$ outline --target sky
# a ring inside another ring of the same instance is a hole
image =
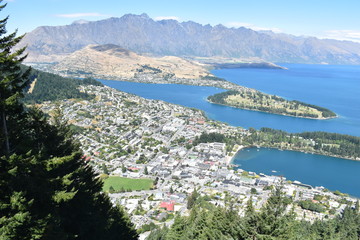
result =
[[[256,30],[271,30],[277,33],[285,33],[300,36],[313,36],[321,38],[330,38],[342,40],[348,40],[360,42],[360,0],[239,0],[124,0],[24,0],[3,0],[3,3],[8,3],[7,7],[1,12],[0,18],[10,15],[7,26],[8,32],[18,29],[19,34],[29,32],[40,26],[48,26],[67,25],[79,19],[94,21],[114,17],[120,17],[127,13],[138,14],[146,13],[155,20],[168,19],[175,19],[181,22],[190,20],[198,23],[214,25],[220,24],[230,27],[238,27],[242,26]]]

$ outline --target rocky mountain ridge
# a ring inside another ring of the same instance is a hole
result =
[[[90,44],[114,44],[138,53],[165,56],[169,55],[187,57],[195,56],[202,57],[212,57],[217,56],[241,58],[258,58],[272,62],[311,63],[334,64],[360,64],[360,44],[355,42],[331,40],[326,39],[322,40],[312,37],[296,37],[291,35],[268,32],[259,32],[242,27],[238,28],[228,28],[222,25],[202,25],[191,21],[185,22],[179,22],[175,20],[167,20],[155,21],[145,14],[139,15],[127,14],[120,18],[112,18],[91,22],[83,21],[64,26],[49,26],[39,27],[27,34],[20,46],[28,45],[29,57],[27,61],[42,62],[51,62],[58,61],[68,55]]]

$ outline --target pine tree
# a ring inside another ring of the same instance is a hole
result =
[[[30,70],[23,72],[20,67],[20,63],[27,57],[23,55],[25,48],[14,51],[12,51],[13,47],[19,43],[23,36],[16,37],[16,31],[6,36],[6,25],[8,17],[0,20],[0,96],[0,103],[1,137],[0,135],[1,143],[1,155],[9,156],[17,144],[17,139],[12,139],[11,134],[15,131],[17,131],[16,126],[16,116],[22,112],[22,107],[19,103],[19,98],[22,97],[24,88],[28,85],[29,81],[28,77]],[[0,6],[0,12],[5,8],[6,4]],[[0,0],[0,4],[3,2]]]
[[[191,209],[194,205],[199,195],[196,189],[194,189],[194,190],[190,196],[189,196],[187,200],[188,200],[187,203],[187,209]]]
[[[248,201],[246,208],[245,215],[243,219],[241,219],[240,226],[240,235],[241,235],[243,239],[257,239],[258,218],[258,216],[256,212],[255,211],[253,204],[253,199],[251,195]]]
[[[186,229],[188,225],[184,217],[177,216],[174,221],[174,223],[171,227],[167,233],[165,238],[163,239],[170,240],[180,240],[185,239],[184,237],[185,231],[186,233],[185,229]]]
[[[104,174],[109,175],[109,172],[107,166],[103,163],[101,166],[102,170]]]
[[[121,169],[122,169],[122,173],[125,173],[127,170],[125,166],[124,165],[123,163]]]
[[[112,185],[111,187],[110,185],[109,189],[109,193],[114,193],[115,191],[115,190]]]
[[[356,209],[357,208],[353,209],[351,206],[347,206],[343,211],[340,217],[339,216],[336,222],[337,224],[338,235],[339,235],[341,239],[359,239],[360,235],[359,236],[360,231],[359,220],[359,214]]]
[[[292,211],[287,213],[287,207],[291,201],[285,197],[281,186],[278,186],[269,198],[266,204],[262,208],[259,214],[257,223],[258,225],[257,230],[258,238],[274,238],[289,239],[292,233],[292,225],[294,222],[295,216]]]
[[[165,225],[160,229],[156,229],[152,231],[151,231],[150,235],[145,239],[149,240],[165,240],[167,239],[166,236],[169,230]]]
[[[4,37],[7,18],[0,20],[0,131],[1,150],[0,161],[0,239],[45,239],[137,239],[137,234],[125,213],[120,207],[113,207],[107,196],[102,193],[102,181],[98,179],[90,166],[81,158],[82,154],[72,137],[72,134],[61,114],[55,115],[52,126],[47,118],[39,109],[27,109],[19,102],[23,92],[29,81],[28,77],[28,71],[21,71],[20,64],[24,59],[23,55],[24,49],[12,51],[13,47],[20,41],[22,37],[16,37],[16,32]],[[6,5],[0,5],[1,11]]]

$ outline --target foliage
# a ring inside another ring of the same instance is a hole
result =
[[[200,143],[204,143],[221,142],[225,142],[225,135],[216,132],[208,133],[203,132],[198,138],[197,136],[193,142],[194,147]]]
[[[277,114],[281,114],[299,117],[319,118],[324,117],[322,118],[336,117],[336,114],[328,109],[314,105],[294,100],[292,101],[287,100],[278,96],[265,94],[258,91],[243,91],[241,92],[233,90],[230,90],[213,95],[208,97],[208,100],[214,103],[233,106],[235,107],[266,112]]]
[[[313,202],[310,200],[302,200],[304,201],[299,201],[298,203],[300,207],[307,210],[314,211],[320,213],[325,212],[326,209],[322,204]]]
[[[320,154],[329,155],[347,158],[355,159],[360,157],[360,137],[334,133],[320,132],[308,132],[292,134],[284,131],[267,128],[261,128],[260,131],[253,131],[252,134],[243,139],[243,143],[250,145],[258,145],[266,147],[272,147],[295,150],[306,151]]]
[[[358,208],[346,207],[342,214],[334,219],[322,220],[317,220],[313,223],[308,222],[301,220],[296,220],[295,215],[291,209],[292,200],[286,197],[281,190],[281,187],[277,187],[272,193],[267,202],[259,211],[255,211],[252,203],[253,199],[250,197],[243,217],[239,216],[235,210],[229,207],[228,209],[211,205],[205,208],[198,204],[194,205],[189,216],[177,216],[173,224],[170,229],[166,228],[158,229],[152,232],[148,239],[153,240],[198,239],[209,239],[213,240],[222,239],[257,239],[261,240],[270,239],[287,239],[291,240],[300,239],[333,239],[339,240],[346,239],[355,240],[359,238],[360,228],[360,217]]]
[[[195,188],[191,195],[190,194],[187,200],[187,209],[192,209],[192,208],[194,205],[199,196],[199,195],[196,189]]]
[[[1,146],[0,159],[0,239],[61,239],[137,239],[137,234],[125,213],[120,207],[113,207],[107,196],[101,192],[102,182],[98,179],[90,166],[81,158],[82,154],[73,139],[72,134],[61,115],[54,115],[53,125],[49,125],[49,120],[43,113],[36,109],[27,109],[20,101],[24,91],[29,82],[29,71],[22,71],[20,65],[24,58],[22,54],[24,49],[16,50],[12,49],[23,37],[16,37],[16,33],[6,35],[5,28],[7,17],[0,22],[0,116],[1,128],[0,142]],[[6,5],[0,5],[1,11]]]
[[[225,79],[214,76],[206,75],[208,76],[202,76],[201,79],[204,80],[220,81],[227,81]]]
[[[141,154],[138,160],[136,160],[136,164],[143,164],[148,162],[148,160],[145,156],[144,154]]]
[[[94,97],[84,92],[80,92],[78,88],[81,85],[90,85],[101,86],[101,83],[92,78],[78,79],[65,78],[55,74],[40,71],[40,70],[31,69],[30,75],[31,83],[32,81],[35,85],[32,93],[26,92],[24,99],[25,103],[40,103],[46,101],[51,101],[68,99],[73,98],[90,99]],[[22,66],[24,72],[28,67]]]

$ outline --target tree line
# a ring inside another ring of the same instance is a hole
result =
[[[289,240],[302,239],[309,239],[320,240],[324,239],[341,240],[345,239],[350,240],[357,240],[360,236],[360,223],[359,204],[357,203],[355,207],[348,205],[341,214],[332,219],[316,220],[312,223],[304,220],[297,220],[292,205],[292,199],[285,196],[280,187],[276,187],[267,201],[259,211],[255,211],[252,196],[247,203],[244,215],[240,216],[232,203],[228,202],[226,207],[218,207],[211,204],[204,204],[205,198],[198,195],[191,207],[191,211],[189,216],[176,216],[174,223],[170,228],[164,227],[153,230],[147,239],[150,240],[179,240],[188,239],[211,240],[225,239],[232,240],[250,240],[285,239]]]
[[[355,159],[360,158],[360,137],[352,136],[343,134],[323,132],[318,131],[316,132],[290,133],[285,132],[285,131],[268,128],[261,128],[260,130],[250,129],[252,134],[243,138],[243,143],[249,145],[257,145],[267,147],[271,147],[303,151],[307,151],[324,155],[330,155],[345,158]]]

